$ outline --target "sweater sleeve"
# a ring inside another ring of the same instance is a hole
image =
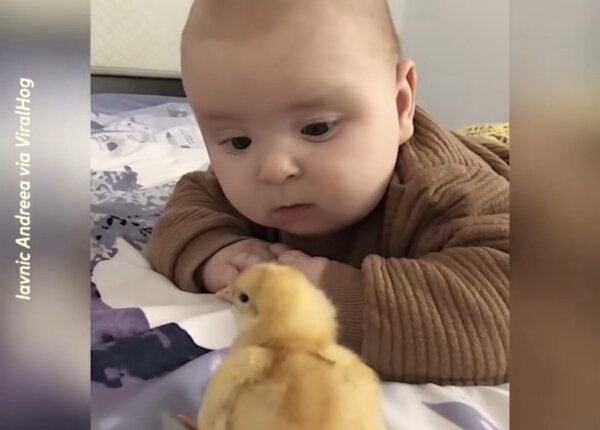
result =
[[[393,253],[409,255],[401,258],[371,255],[364,260],[360,271],[335,262],[324,272],[324,287],[338,308],[341,330],[341,340],[357,351],[384,379],[414,383],[429,383],[463,385],[477,384],[490,385],[506,382],[508,378],[509,332],[509,254],[508,181],[494,171],[456,166],[432,172],[401,187],[397,190],[400,195],[395,216],[390,217],[389,245]],[[399,237],[410,237],[403,246]]]
[[[194,272],[217,251],[230,244],[253,236],[251,223],[236,212],[226,199],[213,173],[196,171],[184,175],[178,182],[162,213],[155,224],[148,246],[149,259],[154,269],[174,282],[180,289],[191,292],[199,292],[204,289],[194,278]]]

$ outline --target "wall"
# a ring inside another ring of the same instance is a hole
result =
[[[418,78],[417,103],[429,112],[445,127],[456,127],[470,123],[507,121],[509,109],[509,2],[505,0],[389,0],[394,20],[402,39],[405,54],[416,61]]]
[[[192,0],[91,0],[90,16],[91,40],[91,65],[93,73],[117,75],[160,77],[178,77],[180,66],[179,53],[180,37]]]

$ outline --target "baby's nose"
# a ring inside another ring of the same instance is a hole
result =
[[[281,153],[271,153],[263,156],[259,169],[259,179],[264,182],[274,184],[280,184],[287,180],[287,179],[296,178],[301,174],[301,170],[298,164],[292,157],[287,154]]]

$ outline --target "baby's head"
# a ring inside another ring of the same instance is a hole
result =
[[[386,0],[196,0],[185,28],[182,43],[182,77],[187,96],[194,110],[206,144],[212,167],[227,198],[240,213],[256,223],[298,235],[318,235],[338,231],[363,218],[377,206],[384,194],[394,169],[399,146],[413,135],[415,77],[413,62],[402,58]]]

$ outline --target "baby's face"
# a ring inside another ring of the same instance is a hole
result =
[[[240,213],[256,223],[298,235],[311,235],[331,233],[350,225],[367,215],[383,197],[395,165],[399,144],[410,136],[400,129],[396,104],[397,84],[395,64],[373,58],[353,33],[330,27],[307,29],[291,25],[247,40],[237,38],[204,40],[183,51],[183,78],[188,99],[193,107],[205,141],[213,169],[227,198]]]

